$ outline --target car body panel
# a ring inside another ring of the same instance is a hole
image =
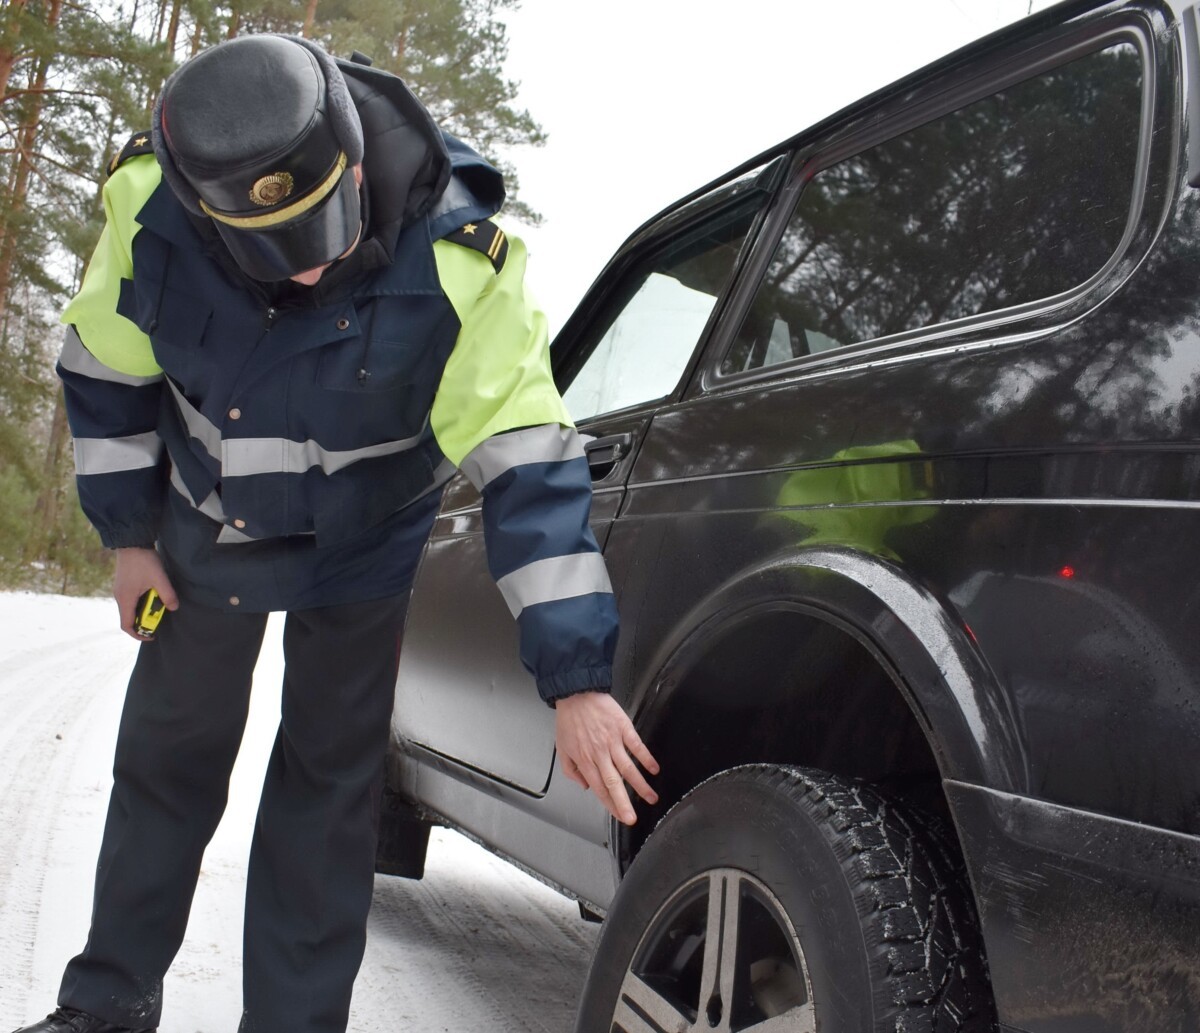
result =
[[[1181,1033],[1200,1028],[1196,931],[1200,926],[1200,838],[973,786],[951,783],[948,787],[976,889],[976,897],[988,935],[988,954],[994,989],[1009,1028],[1049,1033],[1123,1033],[1136,1030]]]

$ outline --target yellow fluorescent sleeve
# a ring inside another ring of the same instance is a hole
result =
[[[431,414],[432,427],[442,452],[456,465],[480,443],[495,434],[522,427],[551,423],[574,426],[553,382],[550,365],[546,319],[525,288],[526,251],[520,239],[509,237],[509,253],[498,275],[488,258],[478,251],[445,241],[434,242],[439,278],[463,325],[441,380]]]
[[[143,155],[125,161],[106,183],[103,191],[105,225],[87,268],[81,288],[62,313],[61,322],[75,326],[81,340],[96,359],[118,372],[135,376],[152,376],[162,371],[153,356],[149,339],[136,325],[116,311],[121,281],[132,277],[132,239],[140,228],[134,218],[160,182],[161,171],[153,155]]]

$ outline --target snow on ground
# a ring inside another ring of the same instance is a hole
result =
[[[39,1018],[53,1007],[63,965],[86,940],[94,866],[111,782],[112,753],[125,683],[138,645],[118,631],[112,602],[0,592],[0,1032]],[[434,830],[424,881],[377,877],[366,956],[355,990],[349,1029],[355,1033],[476,1033],[567,1033],[596,935],[571,902],[450,831]],[[166,980],[162,1033],[235,1033],[240,1015],[241,916],[245,869],[259,786],[277,724],[282,671],[281,620],[273,616],[258,667],[247,732],[232,779],[228,809],[205,857],[184,946]]]

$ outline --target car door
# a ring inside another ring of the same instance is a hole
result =
[[[633,238],[614,260],[556,340],[552,352],[556,376],[583,438],[593,482],[592,528],[602,549],[620,512],[633,460],[657,409],[680,394],[781,166],[777,160],[672,212]],[[518,660],[518,629],[487,571],[481,497],[461,473],[450,482],[416,579],[401,655],[394,726],[402,743],[432,752],[533,794],[545,791],[552,768],[554,749],[553,712],[540,700],[533,679]],[[610,573],[620,607],[624,571],[610,563]]]

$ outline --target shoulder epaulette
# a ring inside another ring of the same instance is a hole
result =
[[[477,222],[468,223],[451,233],[447,234],[444,239],[479,251],[486,255],[499,273],[504,265],[509,246],[506,235],[498,226],[489,220],[482,220]]]
[[[110,177],[121,164],[130,158],[141,155],[153,153],[150,130],[146,130],[133,135],[120,151],[112,158],[107,167],[107,173]]]

